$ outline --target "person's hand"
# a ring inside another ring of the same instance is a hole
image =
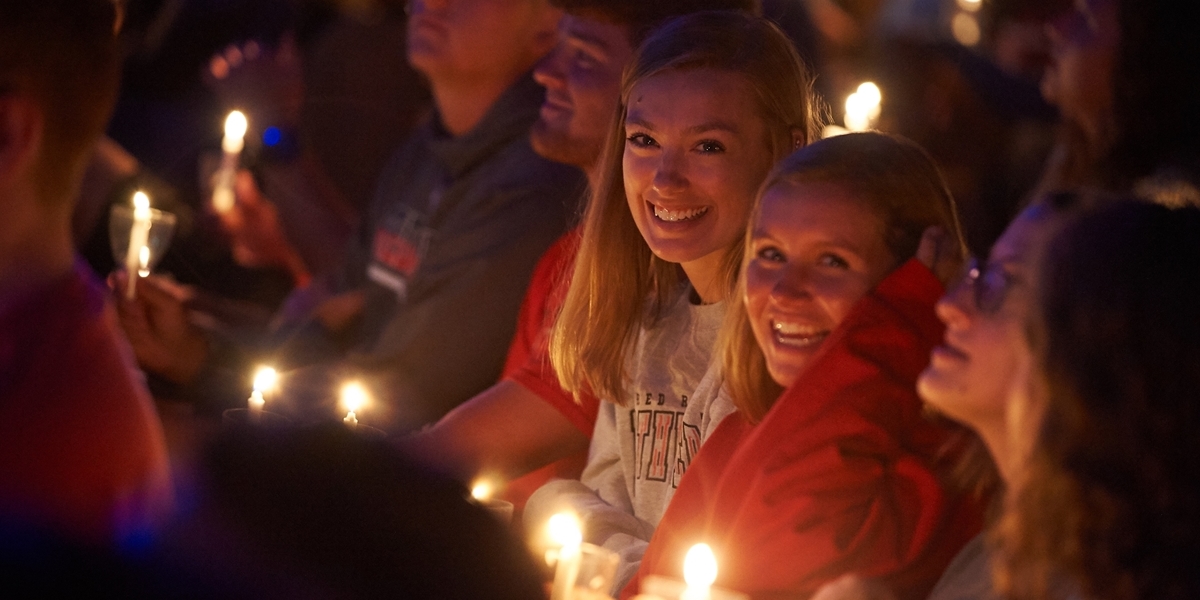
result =
[[[238,171],[235,181],[235,203],[230,210],[218,214],[222,226],[230,237],[233,258],[240,265],[251,268],[277,267],[289,271],[297,287],[303,287],[309,283],[311,276],[299,253],[287,237],[280,222],[277,207],[259,189],[253,177],[247,170]]]
[[[811,600],[896,600],[895,594],[887,587],[876,580],[866,579],[853,574],[848,574],[823,586],[813,595]]]
[[[126,275],[123,271],[110,275],[110,286],[119,292],[112,295],[116,304],[118,319],[141,367],[177,383],[188,384],[197,376],[208,356],[207,336],[190,322],[185,302],[187,294],[185,289],[160,276],[140,277],[136,284],[136,296],[133,300],[125,298]]]
[[[947,285],[960,274],[962,266],[962,259],[956,246],[956,241],[940,227],[935,225],[925,229],[919,244],[916,257],[920,262],[930,269],[943,284]]]
[[[321,302],[314,310],[314,316],[328,332],[340,333],[360,315],[365,306],[366,294],[364,290],[353,290],[329,298]]]

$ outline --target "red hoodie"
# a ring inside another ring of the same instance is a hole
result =
[[[943,288],[929,270],[914,259],[899,268],[856,305],[797,381],[781,397],[757,427],[736,413],[725,420],[707,441],[685,475],[646,552],[638,574],[622,593],[622,599],[632,596],[648,573],[680,578],[683,559],[690,545],[704,541],[712,546],[719,562],[717,586],[751,594],[754,598],[805,597],[846,572],[881,578],[903,599],[924,598],[958,550],[981,529],[977,503],[947,491],[932,463],[947,446],[954,431],[925,417],[914,382],[927,363],[931,348],[942,339],[942,327],[932,309]]]

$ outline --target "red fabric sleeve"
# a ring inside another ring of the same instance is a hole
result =
[[[594,427],[599,405],[598,399],[588,395],[579,402],[560,386],[548,355],[548,332],[565,295],[571,269],[579,243],[579,230],[572,230],[559,239],[543,256],[536,267],[519,315],[518,330],[508,354],[503,377],[523,386],[556,408],[583,433],[590,438]]]
[[[685,475],[650,544],[638,574],[621,596],[629,598],[647,573],[680,577],[683,557],[691,544],[703,541],[713,546],[720,565],[717,585],[751,594],[755,598],[804,597],[846,572],[884,579],[902,600],[924,598],[957,551],[981,529],[978,503],[947,490],[933,462],[949,444],[953,430],[924,418],[914,383],[943,331],[932,310],[942,288],[933,275],[917,261],[908,262],[891,275],[853,309],[802,376],[783,395],[759,425],[751,428],[738,414],[727,419],[709,439]]]
[[[560,386],[548,355],[549,330],[565,295],[570,273],[579,243],[579,230],[572,230],[555,242],[543,255],[536,266],[519,314],[518,329],[507,356],[503,377],[524,387],[554,407],[588,438],[592,436],[600,401],[589,395],[576,402],[574,397]],[[586,464],[587,453],[586,451],[562,459],[508,482],[502,496],[514,504],[519,515],[529,496],[549,480],[557,478],[578,478]]]

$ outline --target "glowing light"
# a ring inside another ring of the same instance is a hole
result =
[[[858,86],[857,90],[848,96],[845,103],[845,113],[844,120],[845,128],[850,131],[864,131],[872,128],[881,113],[882,94],[878,86],[872,82],[864,82]]]
[[[282,132],[278,127],[272,126],[267,128],[263,131],[262,138],[264,145],[271,147],[278,145],[282,140]]]
[[[951,25],[952,33],[956,41],[965,46],[974,46],[979,43],[982,34],[976,17],[972,14],[965,12],[958,12],[953,19]]]
[[[554,545],[566,548],[576,546],[582,543],[582,536],[581,525],[577,517],[568,513],[557,513],[550,518],[547,525],[548,537]]]
[[[716,580],[717,574],[717,562],[711,547],[701,542],[691,547],[685,557],[683,570],[684,574],[684,579],[689,589],[702,590],[706,592]]]
[[[493,488],[490,482],[483,480],[478,480],[473,485],[471,491],[471,496],[477,501],[483,502],[484,501],[489,500],[493,492]]]
[[[139,277],[147,277],[150,273],[149,267],[150,257],[150,250],[148,246],[143,245],[139,251],[139,264],[138,273]]]
[[[141,191],[138,191],[133,194],[132,201],[134,208],[134,219],[150,219],[150,200],[147,194]]]
[[[264,366],[259,368],[256,372],[253,383],[254,390],[260,392],[266,392],[272,390],[278,382],[278,372],[273,368],[268,366]]]
[[[230,154],[240,153],[244,145],[244,137],[248,128],[248,122],[246,116],[240,111],[235,110],[230,113],[225,122],[225,136],[222,143],[223,151]]]
[[[347,410],[347,414],[343,420],[347,425],[353,428],[357,427],[358,421],[356,413],[362,409],[369,401],[369,396],[365,388],[359,382],[350,382],[343,386],[341,392],[341,402],[344,409]]]
[[[982,0],[957,0],[957,4],[962,10],[973,13],[979,11],[982,6]]]

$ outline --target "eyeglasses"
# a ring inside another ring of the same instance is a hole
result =
[[[998,265],[991,263],[981,263],[973,257],[968,263],[963,282],[971,287],[976,308],[982,314],[993,315],[1002,307],[1009,291],[1017,281],[1015,277],[1007,273]]]

